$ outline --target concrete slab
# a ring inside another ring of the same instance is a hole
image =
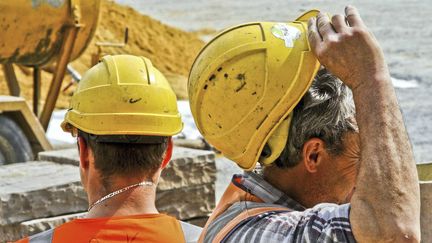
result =
[[[46,161],[35,161],[29,162],[0,166],[0,225],[4,225],[17,223],[36,218],[58,215],[75,212],[79,212],[88,207],[87,197],[81,186],[78,169],[76,166],[59,164]]]

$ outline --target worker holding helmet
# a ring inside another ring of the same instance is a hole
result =
[[[312,10],[291,23],[275,23],[263,22],[246,24],[226,30],[216,37],[201,51],[191,70],[188,84],[191,109],[197,126],[207,141],[246,171],[243,175],[235,175],[201,234],[200,242],[420,242],[420,209],[418,180],[415,163],[386,63],[378,43],[365,26],[356,8],[350,6],[345,9],[345,15],[328,16]]]

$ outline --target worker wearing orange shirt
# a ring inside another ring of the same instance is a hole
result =
[[[182,228],[186,225],[172,217],[159,213],[155,206],[156,188],[161,172],[168,163],[171,157],[173,143],[171,137],[182,130],[182,120],[177,108],[176,98],[166,79],[152,64],[148,59],[129,55],[119,55],[115,56],[106,56],[96,65],[86,72],[71,100],[71,104],[61,128],[77,137],[80,162],[79,168],[82,184],[88,196],[89,208],[86,218],[73,220],[58,227],[21,240],[19,242],[139,242],[186,242]]]

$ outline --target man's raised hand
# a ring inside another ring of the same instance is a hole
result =
[[[365,85],[375,85],[367,82],[374,79],[370,77],[383,77],[387,78],[389,74],[381,48],[373,35],[368,30],[355,7],[348,5],[345,9],[345,16],[339,14],[335,15],[331,19],[325,14],[321,13],[315,18],[311,18],[308,23],[309,29],[308,36],[311,47],[321,64],[338,77],[354,91],[360,86]]]

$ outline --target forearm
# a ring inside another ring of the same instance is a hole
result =
[[[359,128],[361,148],[361,159],[359,173],[356,185],[356,190],[351,200],[350,220],[354,236],[358,242],[415,242],[420,240],[420,204],[418,179],[412,152],[394,91],[382,52],[377,41],[368,30],[355,7],[347,6],[345,10],[345,16],[339,15],[333,15],[331,23],[327,15],[321,14],[309,21],[309,38],[313,51],[322,64],[352,89],[356,108],[356,118]]]
[[[372,82],[364,82],[352,92],[356,106],[356,118],[358,123],[361,143],[361,163],[355,193],[352,199],[351,222],[358,241],[373,242],[380,240],[389,240],[393,242],[406,241],[419,241],[419,214],[420,207],[418,178],[411,148],[397,101],[388,73],[384,73],[379,76],[369,77],[362,77],[372,79]]]

